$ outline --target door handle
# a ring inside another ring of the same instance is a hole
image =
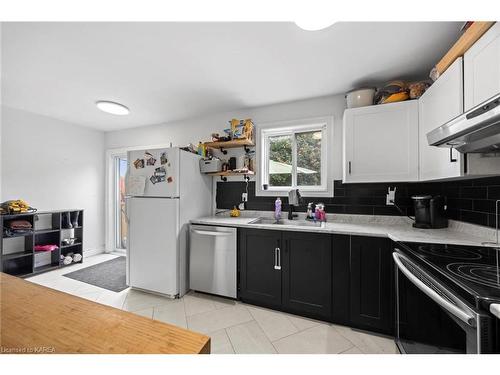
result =
[[[277,247],[275,249],[275,262],[274,269],[277,270],[281,270],[281,264],[280,253],[280,249],[281,248]]]
[[[351,161],[349,161],[348,164],[348,172],[350,176],[351,173]]]
[[[473,315],[469,312],[462,309],[445,298],[440,295],[436,290],[429,286],[418,277],[413,274],[403,263],[400,259],[403,259],[409,263],[412,264],[407,258],[393,251],[393,259],[398,269],[419,289],[440,306],[463,322],[475,328],[475,320]],[[425,276],[430,280],[431,280],[430,276]],[[416,270],[418,267],[413,265]],[[423,274],[425,272],[419,271]]]

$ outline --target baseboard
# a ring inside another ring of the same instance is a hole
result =
[[[89,250],[84,250],[84,257],[87,257],[96,255],[101,254],[105,252],[104,249],[87,249]]]

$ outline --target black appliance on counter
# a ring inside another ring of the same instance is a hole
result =
[[[395,245],[393,256],[395,262],[396,282],[396,342],[401,353],[429,354],[434,353],[500,353],[500,248],[402,242]]]
[[[424,195],[420,196],[411,196],[414,202],[415,222],[413,225],[415,228],[434,229],[444,228],[448,227],[446,198],[442,196],[437,196],[433,197],[430,195]]]

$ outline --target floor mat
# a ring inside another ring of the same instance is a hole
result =
[[[126,281],[126,257],[121,256],[116,258],[85,268],[63,275],[63,276],[116,292],[119,292],[127,288]]]

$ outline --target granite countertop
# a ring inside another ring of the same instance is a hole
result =
[[[272,213],[266,212],[245,211],[244,215],[237,218],[230,218],[227,214],[207,217],[191,220],[191,224],[197,224],[279,230],[356,235],[380,237],[387,237],[394,241],[405,242],[442,243],[470,246],[481,246],[483,241],[495,241],[495,230],[493,229],[456,221],[450,220],[449,227],[444,229],[419,229],[413,228],[410,220],[406,217],[394,216],[342,215],[329,215],[325,227],[292,225],[258,224],[251,224],[257,217],[272,217]],[[296,222],[304,221],[303,215],[299,215]]]

